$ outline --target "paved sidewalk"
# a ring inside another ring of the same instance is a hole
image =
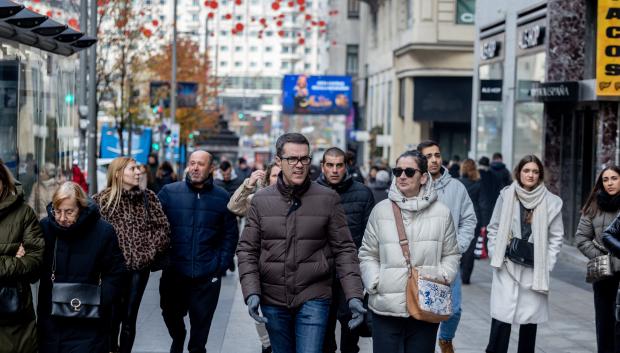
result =
[[[551,289],[551,321],[539,326],[537,340],[537,352],[548,353],[575,353],[596,352],[596,345],[593,301],[591,287],[585,281],[585,263],[571,246],[565,248],[557,266],[552,274]],[[249,318],[238,283],[237,272],[223,279],[219,304],[213,322],[207,347],[208,353],[260,353],[260,346],[253,321]],[[456,353],[482,353],[486,347],[490,327],[489,304],[491,270],[487,261],[476,261],[472,284],[463,287],[463,313],[455,341]],[[138,318],[138,331],[134,351],[138,353],[167,353],[171,342],[161,316],[158,290],[159,272],[151,275]],[[372,352],[371,340],[363,337],[360,341],[361,353]],[[516,353],[518,329],[514,328],[512,334],[509,352]]]

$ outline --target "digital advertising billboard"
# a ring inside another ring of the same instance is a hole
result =
[[[296,75],[285,75],[283,79],[282,88],[282,108],[284,114],[292,114],[339,115],[349,115],[352,105],[352,81],[350,76],[318,76]]]

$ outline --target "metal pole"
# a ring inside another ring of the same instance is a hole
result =
[[[170,109],[171,117],[171,124],[174,124],[175,122],[177,103],[177,33],[177,8],[178,0],[174,0],[173,7],[173,27],[172,50],[172,70],[171,93]]]
[[[79,82],[80,86],[78,90],[79,94],[78,101],[78,106],[87,106],[87,93],[86,89],[87,85],[87,64],[88,52],[85,51],[80,52],[79,77]],[[86,130],[80,126],[79,137],[79,154],[78,159],[79,165],[82,170],[85,170],[86,148]],[[88,4],[87,0],[80,0],[80,24],[81,30],[86,31],[88,28]],[[80,121],[84,120],[88,117],[82,115],[78,108]]]
[[[209,86],[208,88],[209,78],[209,64],[208,51],[209,23],[209,19],[208,14],[205,18],[205,42],[204,40],[205,50],[204,56],[205,64],[205,77],[204,100],[204,109],[207,109],[209,97],[208,98],[209,91],[208,93]]]
[[[98,191],[97,184],[97,113],[96,109],[97,87],[96,67],[97,59],[97,44],[90,46],[89,53],[89,57],[88,104],[88,118],[89,122],[88,127],[88,168],[89,194],[94,194]],[[90,0],[90,35],[96,38],[98,25],[97,14],[97,0]]]

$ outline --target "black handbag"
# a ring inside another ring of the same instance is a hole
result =
[[[23,301],[21,297],[21,289],[17,283],[0,283],[0,316],[10,315],[17,314],[22,311],[23,307]]]
[[[56,261],[56,251],[57,239],[54,248],[52,271],[51,279],[52,283],[52,302],[51,315],[58,317],[88,319],[99,319],[101,316],[100,310],[101,300],[101,276],[99,276],[99,284],[73,283],[55,283]]]
[[[532,243],[527,240],[519,238],[511,238],[509,245],[506,251],[506,257],[511,261],[515,263],[523,266],[532,268],[534,265],[534,248]]]

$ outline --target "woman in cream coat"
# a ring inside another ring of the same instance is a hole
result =
[[[548,320],[549,275],[555,264],[562,245],[564,232],[561,212],[562,200],[544,187],[544,170],[541,162],[535,155],[527,155],[519,162],[514,173],[515,182],[502,190],[496,204],[488,229],[488,245],[493,275],[491,294],[491,313],[492,321],[490,337],[486,352],[491,353],[507,353],[512,324],[520,324],[518,353],[534,353],[537,325]],[[533,267],[524,266],[509,260],[506,251],[511,237],[526,239],[533,244],[534,256]]]
[[[418,151],[407,151],[399,157],[393,170],[395,177],[386,200],[376,205],[370,216],[359,253],[360,265],[364,285],[369,295],[369,307],[373,313],[373,351],[378,352],[399,352],[404,344],[404,353],[434,353],[438,324],[420,321],[409,316],[406,305],[406,288],[408,273],[406,262],[401,249],[392,206],[394,201],[401,210],[406,234],[409,244],[412,266],[417,268],[421,276],[426,276],[451,282],[456,276],[460,259],[455,230],[449,209],[438,201],[427,171],[427,159]]]

